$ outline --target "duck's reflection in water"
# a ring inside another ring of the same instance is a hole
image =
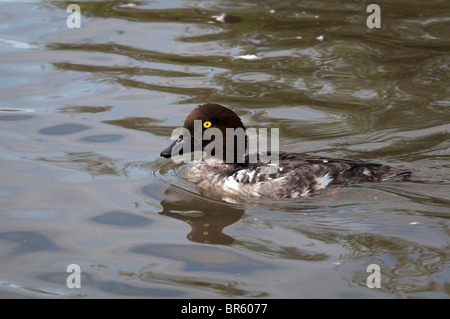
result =
[[[159,214],[181,220],[187,223],[191,226],[192,230],[187,236],[189,240],[200,243],[230,245],[235,239],[223,233],[224,228],[236,222],[241,218],[245,211],[230,204],[209,199],[193,198],[181,195],[177,188],[171,187],[164,192],[164,198],[161,202],[163,209]]]

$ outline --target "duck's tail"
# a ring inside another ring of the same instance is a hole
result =
[[[412,171],[407,169],[401,169],[385,165],[382,165],[380,169],[379,175],[380,181],[384,181],[392,179],[398,177],[406,177],[411,175]]]
[[[347,163],[351,167],[340,173],[337,181],[341,180],[345,182],[357,183],[366,182],[376,182],[389,180],[394,178],[398,176],[403,176],[405,177],[411,174],[411,170],[398,168],[387,165],[380,164],[367,162],[352,162],[348,161]]]

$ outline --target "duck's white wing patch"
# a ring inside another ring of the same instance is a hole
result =
[[[315,180],[317,184],[316,183],[315,189],[318,190],[324,189],[326,187],[333,181],[333,179],[329,173],[328,173],[321,177],[316,177]]]
[[[232,176],[229,176],[229,177],[225,179],[225,181],[223,185],[225,189],[236,191],[239,191],[240,187],[240,184],[236,178]]]
[[[251,183],[255,182],[254,177],[255,179],[256,170],[254,170],[248,173],[248,179],[249,183]]]
[[[239,182],[242,182],[243,179],[245,174],[245,170],[239,170],[236,175],[235,179]]]

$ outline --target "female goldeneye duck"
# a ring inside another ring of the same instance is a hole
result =
[[[213,142],[218,149],[222,144],[222,157],[218,157],[212,151],[212,156],[196,161],[189,165],[184,173],[184,177],[189,181],[203,188],[244,196],[274,198],[294,198],[307,196],[323,189],[331,185],[339,185],[351,183],[375,182],[388,180],[400,175],[411,174],[409,170],[396,168],[386,165],[362,161],[355,159],[342,159],[319,156],[302,153],[294,153],[280,152],[276,153],[276,165],[272,162],[262,161],[260,157],[252,157],[248,153],[242,158],[236,142],[236,136],[230,136],[234,142],[233,146],[234,154],[230,157],[226,157],[227,133],[231,134],[240,129],[245,131],[245,127],[239,117],[231,110],[220,105],[210,103],[197,106],[187,117],[184,124],[184,130],[190,134],[182,135],[172,144],[160,153],[162,157],[169,158],[176,154],[181,154],[187,145],[189,150],[193,150],[197,147],[203,150],[210,149]],[[193,129],[198,128],[201,123],[202,134],[211,128],[219,129],[224,142],[218,143],[213,138],[198,140],[198,135]],[[247,151],[247,137],[243,145]],[[217,155],[221,152],[216,150]],[[251,158],[257,159],[252,162]]]

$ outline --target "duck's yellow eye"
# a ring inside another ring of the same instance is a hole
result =
[[[211,127],[212,123],[209,121],[205,121],[203,124],[204,128],[206,128],[206,129],[210,127]]]

